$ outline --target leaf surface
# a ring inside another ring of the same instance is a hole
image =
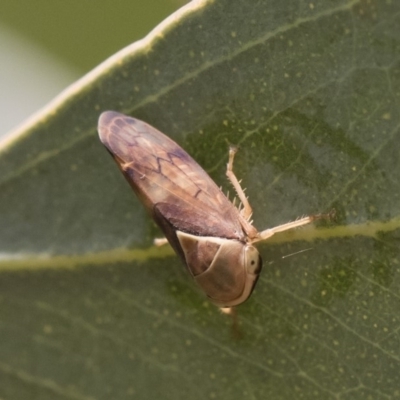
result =
[[[193,2],[170,18],[145,39],[115,55],[75,85],[2,145],[0,156],[0,303],[0,366],[2,398],[75,399],[202,399],[206,398],[341,399],[382,399],[398,396],[400,358],[399,323],[400,289],[399,268],[400,180],[399,169],[400,7],[396,2],[328,1],[317,3],[272,0],[261,2],[219,0]],[[337,209],[337,221],[280,235],[259,246],[264,262],[263,274],[251,299],[238,309],[239,327],[232,333],[232,322],[204,299],[170,249],[154,248],[151,241],[160,233],[147,215],[98,139],[96,130],[98,115],[105,110],[115,110],[140,118],[166,133],[184,147],[225,190],[231,189],[225,179],[228,142],[241,145],[234,167],[254,208],[254,223],[260,229],[281,224],[302,215]]]

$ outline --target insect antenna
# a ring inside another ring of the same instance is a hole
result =
[[[308,249],[304,249],[290,254],[283,256],[282,255],[282,259],[298,254],[308,251],[312,250],[314,248],[306,248]]]
[[[281,259],[283,259],[302,253],[308,251],[313,250],[313,248],[306,248],[308,249],[304,249],[287,255],[281,257]],[[268,260],[268,265],[272,265],[272,264],[276,263],[276,260],[270,260],[269,262]]]

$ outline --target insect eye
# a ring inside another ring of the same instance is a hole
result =
[[[256,249],[252,246],[246,246],[245,253],[245,265],[247,272],[254,275],[258,275],[260,272],[262,268],[262,261],[261,257]]]

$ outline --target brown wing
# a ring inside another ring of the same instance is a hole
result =
[[[237,210],[203,169],[176,143],[165,135],[151,126],[139,120],[111,111],[107,111],[100,115],[98,131],[101,140],[113,156],[136,193],[148,210],[161,226],[166,222],[160,223],[159,218],[163,218],[175,229],[197,235],[229,238],[243,240],[244,235],[239,220]]]

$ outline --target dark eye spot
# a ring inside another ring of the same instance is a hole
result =
[[[251,265],[254,265],[255,263],[255,261],[253,259],[251,262]]]

